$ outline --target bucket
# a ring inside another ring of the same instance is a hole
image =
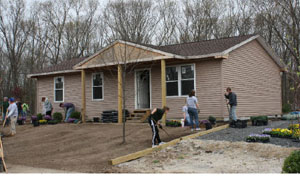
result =
[[[184,119],[181,119],[181,126],[184,127]]]

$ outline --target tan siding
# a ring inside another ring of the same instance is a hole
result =
[[[74,103],[75,106],[77,111],[81,111],[81,87],[80,74],[70,74],[68,75],[58,75],[60,76],[64,76],[64,89],[65,87],[64,94],[64,102],[69,102]],[[53,104],[54,112],[62,112],[63,114],[63,110],[59,107],[59,103],[54,103],[54,76],[50,77],[42,77],[38,79],[37,90],[38,90],[37,99],[38,100],[37,105],[37,113],[41,113],[43,109],[42,108],[41,98],[44,96],[48,97],[52,104]]]
[[[196,95],[198,99],[200,108],[201,109],[200,116],[202,118],[206,118],[210,115],[221,117],[222,113],[220,102],[222,92],[220,91],[221,83],[221,71],[220,73],[221,65],[221,60],[216,60],[210,61],[206,61],[196,62]],[[152,106],[153,108],[157,107],[161,107],[161,77],[160,66],[152,67]],[[184,106],[186,98],[185,95],[181,97],[167,97],[167,105],[171,109],[167,117],[168,118],[178,118],[182,117],[182,107]],[[193,61],[188,63],[194,63]],[[173,66],[167,64],[167,66]]]
[[[257,41],[253,41],[230,53],[229,58],[223,61],[223,78],[224,76],[223,91],[227,87],[232,87],[233,91],[237,94],[238,102],[237,115],[240,117],[246,117],[256,115],[270,115],[281,114],[281,82],[280,71],[278,67],[275,63]],[[224,105],[223,110],[226,116],[228,116],[227,109]]]
[[[117,76],[115,71],[99,70],[100,71],[86,72],[86,93],[87,119],[91,119],[94,117],[100,117],[102,111],[106,110],[117,109]],[[203,61],[195,63],[196,65],[196,90],[201,109],[200,117],[205,117],[212,115],[219,117],[221,116],[220,101],[221,95],[220,88],[221,83],[220,70],[221,64],[220,60],[216,60],[212,61]],[[81,109],[81,85],[80,74],[75,74],[71,75],[64,75],[65,83],[65,102],[73,102],[79,112]],[[161,73],[159,64],[154,64],[150,66],[151,72],[152,108],[161,107]],[[54,83],[53,77],[38,78],[38,97],[39,113],[42,109],[40,101],[42,96],[47,96],[53,104]],[[100,101],[92,101],[92,85],[91,80],[92,73],[96,73],[99,72],[103,72],[104,76],[104,100]],[[126,75],[126,109],[132,112],[135,108],[135,83],[134,72],[132,72]],[[173,98],[167,98],[167,104],[171,109],[171,110],[167,117],[170,118],[177,118],[182,117],[182,107],[185,103],[186,97],[177,97]],[[54,103],[54,111],[63,111],[58,107],[59,103]],[[139,68],[150,68],[147,66],[139,66]],[[194,63],[193,61],[188,63]]]
[[[118,106],[118,98],[117,94],[118,92],[117,77],[117,73],[114,71],[109,71],[105,70],[103,71],[99,71],[104,73],[104,100],[98,101],[93,101],[92,98],[92,82],[91,84],[92,78],[92,73],[94,72],[88,72],[86,76],[86,89],[87,115],[87,119],[91,119],[94,117],[100,117],[103,110],[117,110]],[[127,75],[126,80],[126,109],[130,110],[130,111],[134,110],[134,104],[135,106],[134,97],[134,80],[133,73],[131,73]]]

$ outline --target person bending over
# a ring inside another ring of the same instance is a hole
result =
[[[60,103],[59,107],[60,106],[62,108],[66,108],[66,117],[64,121],[67,122],[68,122],[68,120],[73,112],[75,111],[75,107],[74,104],[70,103]]]
[[[152,146],[153,148],[159,145],[163,144],[163,143],[160,138],[159,134],[158,125],[161,129],[162,127],[160,121],[164,115],[165,113],[166,115],[169,111],[169,108],[165,106],[162,109],[156,108],[152,110],[150,117],[149,115],[148,121],[152,131]]]

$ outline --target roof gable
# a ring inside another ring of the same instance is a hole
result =
[[[136,44],[130,42],[120,41],[120,40],[115,42],[107,47],[101,50],[97,53],[88,58],[74,66],[75,69],[79,69],[95,67],[99,67],[103,66],[119,64],[128,63],[138,62],[150,60],[160,59],[166,57],[170,57],[170,58],[174,57],[174,55],[158,50],[150,48],[149,47]]]

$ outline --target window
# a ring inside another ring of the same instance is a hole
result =
[[[167,67],[166,70],[166,80],[167,92],[167,96],[181,96],[188,95],[192,89],[193,90],[195,88],[194,83],[194,65],[183,65],[179,66],[175,66]]]
[[[103,73],[94,73],[92,76],[92,92],[93,100],[103,100]]]
[[[55,77],[54,80],[54,101],[57,102],[63,102],[64,100],[64,77]]]

